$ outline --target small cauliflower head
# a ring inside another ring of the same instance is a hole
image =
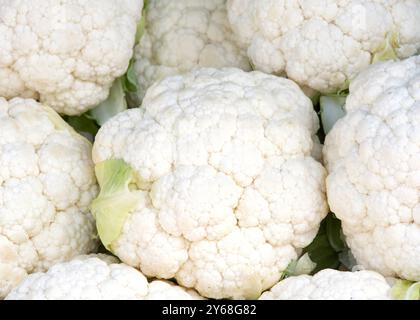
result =
[[[133,52],[137,23],[140,20],[143,0],[61,0],[0,0],[0,96],[10,99],[16,97],[35,98],[48,105],[61,114],[72,115],[80,114],[94,107],[107,98],[112,82],[126,72]]]
[[[320,222],[328,212],[324,191],[325,169],[310,155],[315,144],[313,136],[318,128],[318,119],[310,101],[293,81],[257,72],[247,73],[237,69],[217,69],[204,68],[179,76],[170,77],[156,83],[147,92],[141,109],[133,109],[117,115],[103,126],[97,136],[92,152],[101,189],[100,195],[92,204],[102,242],[124,262],[140,269],[146,276],[168,279],[175,278],[180,285],[197,290],[201,295],[212,298],[258,298],[261,292],[275,284],[288,265],[316,235]]]
[[[121,263],[114,257],[103,255],[88,255],[77,257],[71,261],[57,264],[44,273],[40,272],[30,275],[6,297],[6,300],[196,300],[201,298],[198,294],[171,283],[157,280],[149,283],[144,275],[137,270],[127,265]]]
[[[350,94],[347,99],[345,107],[347,114],[337,122],[326,138],[324,150],[324,157],[329,173],[327,180],[328,199],[331,209],[341,221],[348,245],[359,264],[368,269],[375,270],[386,276],[393,276],[414,281],[420,281],[420,85],[420,56],[397,62],[388,62],[375,64],[358,76],[350,85]]]
[[[227,4],[229,19],[240,43],[248,47],[249,58],[256,69],[265,72],[279,75],[285,73],[291,79],[302,85],[309,87],[325,94],[347,89],[348,83],[360,72],[377,60],[395,58],[406,58],[416,54],[420,48],[420,1],[416,0],[303,0],[289,1],[267,0],[228,0]]]
[[[0,97],[0,297],[4,296],[28,273],[45,270],[52,265],[78,255],[92,252],[97,246],[96,233],[94,220],[88,209],[91,201],[97,194],[98,188],[96,182],[93,163],[91,159],[91,144],[67,125],[53,110],[30,99],[16,98],[8,101]]]
[[[383,276],[378,273],[371,271],[366,271],[348,272],[329,269],[324,269],[313,276],[307,275],[294,276],[281,281],[277,284],[269,291],[263,293],[259,300],[387,300],[391,299],[391,287]]]
[[[211,67],[215,68],[230,67],[235,67],[250,71],[250,64],[244,48],[240,48],[236,41],[229,24],[226,9],[226,0],[148,0],[145,18],[145,31],[139,44],[136,48],[136,60],[135,69],[137,74],[139,86],[139,98],[143,98],[148,88],[156,81],[165,77],[182,73],[189,71],[195,67]]]

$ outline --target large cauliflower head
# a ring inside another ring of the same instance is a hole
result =
[[[147,93],[141,109],[133,109],[118,115],[105,124],[98,133],[93,151],[101,192],[93,207],[101,239],[125,263],[140,268],[146,276],[162,278],[174,278],[183,286],[197,289],[204,296],[215,298],[257,298],[261,292],[276,283],[287,266],[316,235],[320,222],[327,213],[327,206],[324,194],[325,169],[310,156],[315,143],[313,137],[318,128],[318,119],[310,101],[293,81],[256,72],[247,73],[237,69],[199,69],[185,75],[170,77],[153,85]]]
[[[251,70],[245,49],[239,47],[232,32],[228,21],[226,9],[226,0],[149,0],[146,9],[145,32],[139,44],[136,48],[136,62],[135,66],[139,84],[139,97],[143,98],[147,89],[156,81],[165,77],[186,72],[197,66],[218,68],[225,67],[234,67]]]
[[[265,292],[260,298],[260,300],[387,300],[391,299],[391,286],[383,276],[375,272],[371,271],[346,272],[329,269],[325,269],[312,276],[304,275],[287,278],[276,285],[269,291]]]
[[[80,256],[68,262],[57,264],[50,268],[48,272],[31,274],[7,296],[5,300],[195,300],[201,298],[195,291],[188,290],[169,282],[156,280],[149,283],[144,275],[134,268],[118,262],[114,257],[99,254],[95,255]]]
[[[143,0],[61,0],[0,0],[0,96],[9,99],[15,97],[36,98],[50,106],[60,113],[70,115],[80,114],[89,109],[94,107],[106,99],[113,81],[125,73],[133,52],[137,23],[140,19]]]
[[[380,63],[374,65],[357,77],[350,85],[350,93],[345,106],[348,115],[338,121],[326,138],[324,153],[329,173],[327,180],[328,199],[331,209],[341,221],[347,242],[358,262],[366,268],[375,270],[386,276],[393,276],[416,281],[420,281],[420,112],[420,55],[403,61]]]
[[[8,101],[0,97],[0,279],[0,297],[2,297],[28,273],[44,270],[55,263],[69,259],[76,255],[88,253],[94,250],[97,245],[94,219],[89,212],[88,207],[93,198],[98,194],[93,163],[91,159],[91,144],[73,130],[51,109],[39,104],[33,100],[16,98]]]
[[[290,1],[268,0],[228,0],[228,14],[233,29],[242,44],[248,46],[248,54],[255,68],[268,73],[279,74],[286,73],[288,77],[299,83],[324,93],[330,93],[347,88],[347,83],[374,61],[394,57],[405,58],[416,54],[420,47],[420,1],[416,0],[302,0]]]

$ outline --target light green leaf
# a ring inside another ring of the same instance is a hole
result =
[[[148,5],[148,1],[146,0],[144,2],[144,3],[142,11],[142,16],[140,21],[137,26],[137,28],[135,40],[135,45],[137,45],[140,41],[141,39],[144,34],[146,27],[146,14]]]
[[[388,33],[388,34],[385,41],[376,51],[372,59],[372,64],[373,64],[380,61],[395,60],[395,61],[399,60],[396,51],[399,47],[398,33],[394,32],[392,33]]]
[[[293,276],[297,276],[305,274],[310,274],[314,271],[316,267],[316,263],[312,261],[308,253],[303,254],[298,260],[293,260],[288,266],[282,275],[282,279],[288,277]]]
[[[110,93],[107,99],[89,112],[90,116],[101,126],[107,121],[119,113],[125,111],[127,108],[127,103],[126,101],[121,78],[115,81],[110,91]]]
[[[420,300],[420,282],[414,283],[407,280],[398,280],[394,285],[391,290],[391,294],[394,299],[401,300]]]
[[[64,130],[68,132],[77,138],[82,139],[87,139],[92,142],[95,135],[98,129],[95,122],[85,117],[85,115],[77,116],[65,116],[61,117],[56,111],[51,108],[47,106],[43,105],[43,108],[47,113],[50,120],[54,125],[56,129],[60,130]]]
[[[126,100],[131,101],[137,101],[137,94],[139,87],[138,81],[135,69],[135,63],[136,61],[134,55],[130,60],[129,65],[125,74],[120,79],[122,86],[123,91],[125,95]],[[146,26],[146,13],[148,2],[146,0],[143,7],[141,19],[137,26],[135,38],[135,42],[134,46],[138,45],[145,32]],[[138,106],[138,103],[130,103],[130,105]]]
[[[124,224],[128,216],[137,206],[141,198],[138,191],[130,190],[129,186],[134,180],[135,172],[124,160],[107,160],[96,165],[95,170],[96,176],[101,189],[98,197],[92,202],[91,211],[95,218],[99,236],[106,249],[112,251],[112,243],[120,236]]]
[[[125,75],[121,78],[122,84],[122,86],[124,93],[136,93],[138,90],[138,81],[135,70],[135,62],[134,58],[132,58],[129,65],[128,69]]]
[[[333,95],[329,96],[322,96],[320,99],[321,115],[321,119],[323,128],[326,135],[330,132],[336,122],[341,118],[345,116],[345,112],[344,107],[346,100],[346,96],[338,95]]]

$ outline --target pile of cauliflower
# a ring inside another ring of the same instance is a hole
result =
[[[199,300],[203,299],[294,300],[369,300],[420,299],[420,2],[416,0],[308,0],[286,1],[262,0],[61,0],[0,0],[0,300],[86,300]]]

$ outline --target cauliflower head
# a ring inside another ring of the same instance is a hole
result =
[[[420,1],[416,0],[303,0],[289,1],[267,0],[228,0],[228,15],[234,31],[237,35],[240,43],[248,47],[248,54],[253,65],[258,70],[279,75],[284,73],[298,83],[324,93],[331,93],[347,88],[348,82],[373,62],[379,59],[406,58],[416,54],[420,48]]]
[[[141,109],[134,109],[121,113],[107,122],[99,131],[94,145],[93,156],[101,192],[92,207],[102,242],[124,262],[140,269],[146,276],[168,279],[174,278],[183,286],[196,289],[203,296],[214,298],[258,298],[262,291],[274,285],[288,265],[316,235],[320,222],[328,212],[324,191],[325,168],[310,155],[316,143],[313,137],[318,128],[318,119],[311,102],[293,81],[257,72],[247,73],[237,69],[217,69],[205,68],[181,75],[170,77],[156,83],[148,90]]]
[[[90,253],[97,248],[96,232],[94,220],[88,209],[92,199],[96,197],[98,189],[96,182],[93,163],[91,159],[91,144],[67,125],[53,110],[32,100],[17,98],[8,101],[0,97],[0,279],[0,297],[5,296],[26,274],[38,271],[42,271],[54,264],[71,258],[80,254]]]
[[[259,300],[391,300],[391,287],[383,276],[376,272],[370,271],[347,272],[328,269],[324,269],[313,276],[307,275],[303,275],[287,278],[281,281],[270,290],[262,294]]]
[[[138,76],[139,90],[138,95],[142,100],[147,89],[156,81],[165,77],[186,72],[198,66],[219,68],[224,67],[235,67],[250,71],[250,64],[244,48],[239,47],[232,32],[228,21],[226,9],[226,0],[149,0],[146,9],[145,31],[135,52],[136,60],[135,68]]]
[[[0,96],[10,99],[16,97],[35,98],[48,105],[61,114],[72,115],[80,114],[94,107],[107,98],[111,86],[115,79],[123,75],[126,71],[133,52],[137,23],[140,19],[143,0],[61,0],[0,0]]]
[[[331,209],[341,221],[348,245],[359,264],[368,269],[375,270],[386,276],[393,276],[414,281],[420,280],[420,124],[420,55],[398,62],[377,63],[359,75],[350,85],[350,94],[347,99],[345,107],[347,114],[337,122],[326,138],[324,149],[324,157],[329,174],[327,180],[328,199]]]
[[[155,280],[149,283],[144,275],[134,268],[118,262],[113,256],[95,255],[80,256],[68,262],[57,264],[44,273],[40,272],[30,275],[6,297],[6,300],[190,300],[201,299],[199,295],[193,291],[184,289],[169,282]]]

